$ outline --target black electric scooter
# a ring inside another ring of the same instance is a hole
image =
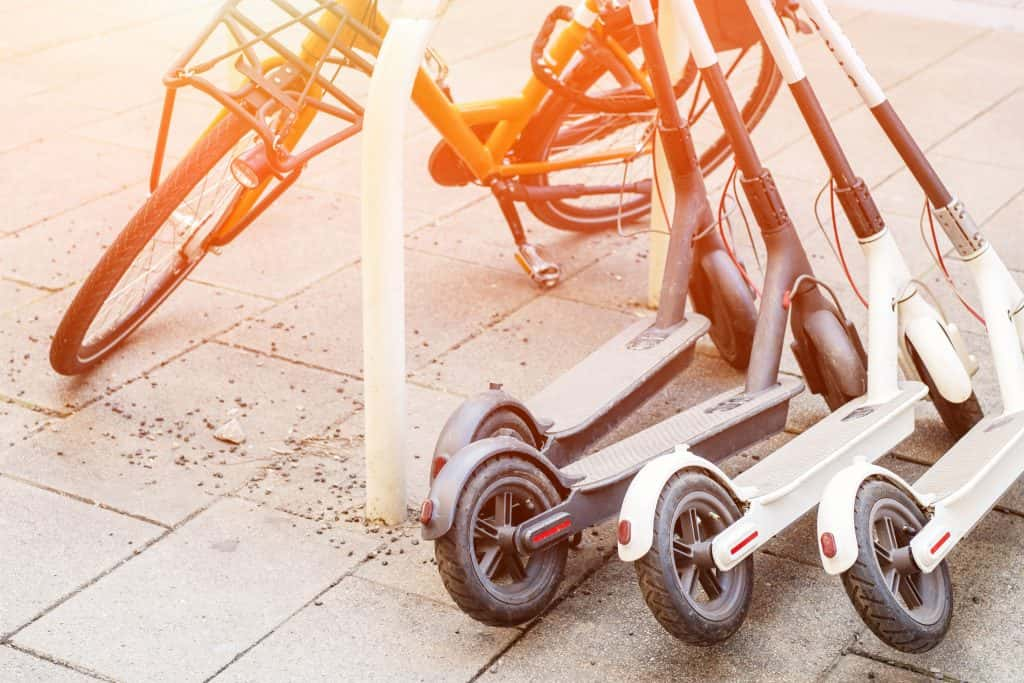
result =
[[[671,172],[676,201],[658,316],[629,327],[531,399],[522,403],[496,387],[464,403],[447,422],[434,453],[431,490],[420,511],[424,539],[435,541],[435,554],[444,584],[457,604],[475,619],[494,625],[516,625],[539,615],[552,600],[562,577],[570,540],[587,528],[615,516],[633,476],[649,460],[681,444],[715,462],[784,429],[790,400],[804,388],[799,380],[778,375],[788,318],[794,334],[793,348],[810,387],[834,409],[863,393],[866,386],[865,354],[853,326],[819,289],[797,235],[769,172],[761,166],[735,106],[724,121],[744,177],[742,185],[765,240],[768,255],[763,294],[745,386],[727,391],[595,453],[587,450],[684,368],[692,356],[694,342],[708,329],[707,319],[684,310],[693,265],[715,274],[717,305],[728,307],[748,290],[727,253],[713,249],[694,265],[692,237],[715,223],[689,131],[679,113],[649,0],[632,0],[631,9],[660,112],[659,134]],[[715,88],[726,88],[724,81],[707,84]]]

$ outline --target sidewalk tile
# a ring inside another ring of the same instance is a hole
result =
[[[1024,195],[1019,195],[1002,208],[985,223],[983,231],[986,237],[993,245],[1008,268],[1018,272],[1024,272],[1024,241],[1020,240],[1021,218],[1024,214]],[[1020,171],[1006,171],[1007,175],[1012,175]]]
[[[320,539],[309,522],[242,501],[227,498],[127,564],[79,594],[19,634],[13,642],[118,678],[189,681],[207,678],[278,625],[352,567],[357,560]],[[353,535],[349,544],[365,547],[369,544]],[[363,643],[361,630],[352,631]]]
[[[101,573],[108,570],[163,532],[161,528],[59,495],[0,477],[0,497],[4,502],[4,511],[0,527],[0,546],[5,550],[0,556],[0,575],[5,576],[0,588],[0,635],[7,634],[28,622],[58,600],[75,591]]]
[[[1019,91],[966,125],[937,147],[937,153],[979,163],[995,163],[1019,170],[1024,167],[1024,140],[1019,134],[1019,126],[1024,106],[1024,92]]]
[[[31,302],[35,299],[41,298],[47,295],[45,292],[14,282],[0,279],[0,315],[5,314]],[[4,245],[4,241],[0,239],[0,245]]]
[[[209,496],[231,492],[261,469],[291,451],[291,442],[322,433],[332,422],[352,412],[358,394],[348,379],[218,345],[207,345],[151,373],[0,456],[0,470],[171,525],[212,501]],[[237,447],[214,439],[213,432],[232,418],[240,422],[247,440]]]
[[[408,367],[410,371],[421,367],[456,343],[484,329],[492,320],[500,318],[537,295],[536,290],[525,277],[407,250],[405,254]],[[225,337],[230,342],[288,358],[356,375],[362,375],[361,290],[361,269],[354,266],[335,274],[291,300],[278,305],[232,331]]]
[[[72,670],[19,651],[8,646],[0,646],[0,669],[14,681],[57,683],[86,683],[95,679]]]
[[[270,468],[263,479],[250,482],[239,494],[254,501],[321,522],[329,528],[339,524],[357,524],[361,529],[365,498],[364,413],[360,410],[335,423],[330,432],[292,441],[287,459],[277,468]],[[417,510],[428,488],[430,463],[435,443],[445,422],[463,400],[459,397],[409,385],[407,402],[406,483],[408,502],[411,508]],[[351,391],[360,391],[354,379],[349,386],[356,385]]]
[[[478,624],[454,608],[353,577],[346,579],[324,596],[320,606],[308,606],[229,668],[217,680],[234,681],[293,678],[309,681],[355,680],[368,681],[464,681],[470,679],[519,634],[515,629],[496,629]]]
[[[98,143],[65,133],[0,154],[0,164],[5,170],[0,189],[0,232],[12,232],[81,205],[104,195],[114,193],[148,176],[148,155],[108,144]]]
[[[74,378],[59,377],[50,367],[48,358],[51,339],[75,292],[70,290],[42,299],[5,316],[4,325],[0,330],[0,363],[4,369],[0,376],[0,393],[50,410],[63,411],[80,407],[125,382],[132,379],[226,329],[265,303],[240,294],[220,291],[206,286],[186,282],[105,362],[90,373]]]
[[[193,274],[192,279],[234,290],[279,300],[289,297],[331,273],[361,260],[359,210],[358,200],[302,188],[294,188],[276,202],[219,255],[210,255]]]
[[[510,394],[527,397],[544,386],[635,320],[634,316],[575,302],[544,296],[521,308],[492,328],[461,345],[415,374],[418,381],[468,396],[486,389],[489,382],[500,382]]]
[[[42,413],[31,411],[14,403],[0,402],[0,452],[15,446],[17,442],[24,440],[36,429],[51,418]]]
[[[940,176],[951,192],[965,202],[977,222],[984,223],[1022,191],[1024,182],[1019,172],[1005,167],[966,161],[930,153],[929,158],[936,168]],[[903,169],[876,188],[873,194],[883,214],[888,217],[894,214],[919,219],[925,198],[923,192],[908,170]],[[914,247],[913,240],[909,239],[905,242],[908,252]],[[936,228],[941,235],[941,228],[936,224]]]
[[[852,608],[842,606],[842,590],[820,572],[790,561],[758,556],[752,607],[745,626],[722,648],[687,647],[664,631],[648,610],[639,592],[633,568],[615,560],[585,583],[501,657],[481,680],[546,680],[570,681],[597,676],[611,680],[668,679],[679,681],[730,680],[810,680],[832,662],[860,625]],[[822,605],[835,605],[838,609],[821,610]]]
[[[850,681],[876,680],[885,681],[889,683],[922,683],[935,680],[935,676],[926,676],[913,671],[892,666],[854,654],[844,654],[833,667],[828,670],[820,680],[824,682],[835,683],[846,683]]]
[[[0,240],[0,270],[4,275],[46,289],[59,290],[85,278],[97,263],[106,249],[146,199],[148,185],[136,184],[126,189],[86,203]]]

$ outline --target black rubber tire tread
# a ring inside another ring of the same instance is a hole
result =
[[[198,140],[189,152],[175,167],[134,215],[105,252],[82,285],[63,317],[55,333],[50,350],[51,366],[59,373],[65,375],[80,374],[105,358],[150,316],[201,260],[205,252],[164,287],[151,293],[109,336],[115,341],[86,362],[79,359],[83,341],[90,326],[106,300],[139,253],[196,185],[241,138],[248,129],[247,123],[230,114]]]
[[[980,403],[974,390],[965,402],[959,403],[953,403],[945,399],[937,389],[933,379],[924,363],[908,339],[906,343],[912,360],[922,381],[927,385],[930,398],[945,427],[954,438],[959,439],[974,427],[984,416]]]
[[[533,431],[523,417],[513,411],[506,409],[501,409],[488,414],[475,430],[471,442],[479,441],[483,439],[501,435],[513,436],[509,431],[515,432],[514,437],[532,446],[537,447]]]
[[[945,604],[947,608],[936,624],[926,625],[914,620],[901,606],[886,586],[873,555],[869,515],[875,503],[882,497],[897,499],[918,512],[922,523],[926,518],[905,492],[888,482],[874,479],[863,484],[855,500],[854,516],[859,554],[853,566],[841,575],[842,583],[851,602],[863,621],[878,638],[894,649],[909,653],[922,653],[932,649],[942,640],[949,627],[952,616],[953,599],[947,561],[943,561],[933,572],[940,572],[945,588]]]
[[[665,556],[664,549],[659,547],[659,523],[665,514],[671,515],[674,511],[667,509],[670,504],[669,498],[677,488],[709,487],[723,500],[728,500],[734,516],[729,522],[734,521],[740,517],[740,511],[727,491],[717,482],[702,473],[684,470],[673,476],[662,490],[657,503],[655,519],[655,539],[650,550],[634,564],[640,590],[649,609],[664,629],[681,641],[695,646],[711,646],[725,641],[737,631],[746,619],[751,601],[752,591],[748,591],[740,609],[728,619],[712,625],[695,613],[686,600],[679,595],[675,573],[675,564],[670,552]],[[748,587],[753,585],[753,557],[748,557],[731,571],[749,573]]]
[[[540,468],[530,462],[516,456],[499,456],[484,463],[470,478],[461,492],[452,527],[445,535],[435,541],[435,557],[444,586],[457,605],[467,614],[479,622],[492,626],[505,627],[520,625],[537,617],[546,609],[554,598],[563,578],[569,542],[563,542],[544,550],[553,553],[557,570],[537,597],[529,602],[516,605],[498,603],[482,584],[474,569],[467,533],[471,533],[472,511],[477,498],[494,479],[512,473],[528,478],[548,496],[549,507],[558,504],[561,498],[556,488]]]
[[[691,278],[690,290],[695,311],[711,320],[709,335],[723,359],[736,369],[743,371],[749,365],[757,319],[757,309],[753,295],[742,276],[724,252],[714,252],[705,256]],[[727,296],[727,292],[732,292],[732,296]]]
[[[843,384],[837,375],[840,371],[837,362],[856,362],[859,366],[859,372],[863,380],[863,390],[867,390],[867,370],[855,345],[849,337],[843,325],[833,314],[832,318],[837,326],[842,330],[842,335],[833,335],[833,342],[837,339],[846,339],[848,343],[848,348],[826,357],[820,350],[827,347],[827,343],[822,339],[815,338],[819,333],[815,326],[809,325],[804,329],[808,337],[810,354],[817,367],[824,386],[823,398],[831,411],[835,411],[850,401],[863,395],[863,391],[857,395],[851,395],[843,389]]]
[[[517,146],[516,157],[523,162],[543,161],[549,157],[551,145],[563,123],[574,107],[573,102],[553,94],[547,98],[522,136],[523,144]],[[761,66],[756,84],[749,98],[742,106],[741,114],[751,132],[766,114],[782,83],[782,78],[768,49],[761,44]],[[618,210],[609,209],[609,218],[584,221],[571,219],[553,208],[551,200],[526,203],[529,211],[542,222],[557,229],[587,233],[603,232],[618,227]],[[703,174],[707,176],[728,159],[731,153],[731,148],[724,133],[718,140],[700,154],[700,163]],[[588,88],[604,74],[583,62],[568,78],[575,88]],[[622,213],[621,221],[626,224],[650,212],[650,198],[643,204]],[[547,185],[546,175],[520,178],[524,184]]]

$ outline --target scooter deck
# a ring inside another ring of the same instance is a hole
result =
[[[678,326],[662,340],[654,344],[634,345],[634,341],[652,326],[655,318],[649,317],[638,321],[607,342],[539,393],[527,401],[526,405],[536,417],[553,422],[545,431],[552,437],[569,430],[576,431],[586,428],[591,422],[604,416],[615,406],[669,363],[692,348],[711,326],[708,319],[692,312],[686,321]]]
[[[799,489],[809,493],[814,502],[832,475],[837,471],[853,463],[855,458],[862,457],[872,461],[888,452],[914,431],[913,406],[927,394],[927,386],[918,382],[901,383],[899,393],[884,403],[868,405],[864,396],[846,404],[734,479],[737,489],[745,488],[744,498],[758,498],[765,503]],[[818,487],[806,486],[818,482]]]
[[[968,485],[976,478],[984,478],[988,472],[999,472],[1004,480],[993,483],[1009,485],[1024,467],[1024,458],[1017,458],[1021,462],[1004,467],[1000,461],[1020,451],[1024,443],[1024,411],[1012,414],[985,418],[960,440],[913,484],[914,489],[921,495],[943,498]]]
[[[744,432],[731,440],[732,450],[737,450],[757,442],[784,428],[789,401],[803,390],[804,384],[795,378],[782,377],[779,384],[767,390],[753,394],[744,394],[742,387],[725,392],[580,460],[563,469],[568,475],[584,477],[573,487],[583,489],[601,487],[613,481],[631,476],[650,460],[683,444],[694,446],[734,428]],[[755,418],[766,415],[770,418],[760,424],[753,424]],[[750,423],[748,428],[743,430],[743,423]]]

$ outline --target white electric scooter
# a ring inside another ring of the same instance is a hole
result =
[[[847,593],[865,623],[885,644],[906,652],[925,652],[941,642],[952,616],[952,594],[946,557],[1024,472],[1024,353],[1020,342],[1024,333],[1024,294],[992,246],[986,242],[962,203],[953,197],[939,179],[821,0],[804,0],[805,9],[870,108],[926,194],[932,213],[973,275],[980,297],[1002,399],[1002,413],[982,420],[912,485],[885,469],[863,460],[836,474],[826,489],[818,512],[819,550],[823,564],[829,574],[841,574]]]
[[[947,323],[919,292],[891,233],[887,229],[864,183],[855,175],[807,79],[793,47],[767,0],[746,1],[835,179],[839,198],[868,262],[869,300],[868,390],[737,477],[731,478],[709,461],[691,453],[685,444],[647,464],[631,483],[620,512],[618,547],[621,560],[635,561],[639,582],[648,606],[668,632],[691,644],[709,645],[726,639],[739,628],[748,610],[753,581],[752,553],[813,508],[833,475],[858,460],[873,461],[890,451],[915,430],[914,405],[928,393],[946,408],[948,426],[959,436],[980,418],[971,385],[970,359],[954,325]],[[721,71],[693,0],[673,0],[710,94],[720,91]],[[922,381],[898,381],[901,351],[908,355],[904,362]]]

